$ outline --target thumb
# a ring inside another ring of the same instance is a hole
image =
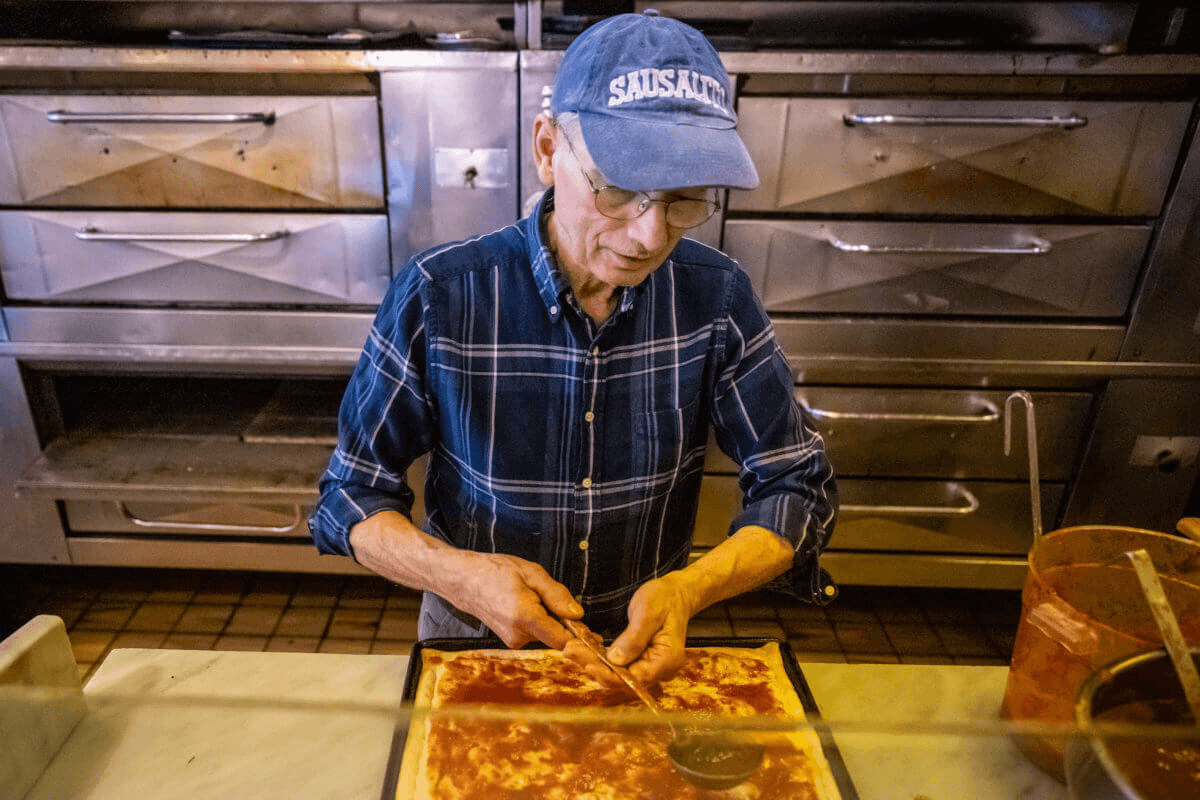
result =
[[[610,660],[621,666],[625,666],[632,662],[643,653],[655,634],[656,628],[643,620],[638,623],[632,623],[617,637],[609,648],[607,654]]]

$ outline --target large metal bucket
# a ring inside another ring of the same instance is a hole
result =
[[[1149,552],[1188,643],[1200,645],[1200,544],[1178,536],[1130,528],[1107,526],[1082,526],[1058,530],[1042,536],[1029,555],[1030,567],[1023,590],[1023,604],[1001,711],[1004,718],[1070,724],[1075,721],[1075,701],[1085,680],[1097,669],[1129,654],[1162,648],[1162,640],[1126,552],[1144,548]],[[1064,781],[1065,738],[1022,735],[1015,740],[1024,753],[1044,771]]]

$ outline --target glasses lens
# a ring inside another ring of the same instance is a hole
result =
[[[706,200],[689,200],[685,199],[671,202],[667,207],[667,223],[675,227],[686,228],[698,226],[708,220],[716,212],[716,205]]]
[[[644,193],[628,191],[612,186],[605,186],[596,193],[596,207],[604,215],[614,219],[632,219],[644,212],[648,198]]]
[[[635,219],[645,213],[652,203],[661,202],[653,200],[643,192],[634,192],[611,186],[605,186],[596,192],[596,208],[604,215],[612,219],[625,220]],[[719,206],[711,199],[688,199],[684,198],[664,203],[666,210],[666,220],[671,226],[679,228],[690,228],[702,224],[712,216]]]

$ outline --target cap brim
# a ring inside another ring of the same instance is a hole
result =
[[[714,128],[675,122],[664,124],[588,112],[578,112],[585,145],[596,166],[613,185],[635,191],[645,191],[710,186],[750,189],[758,185],[759,179],[752,160],[735,128]]]

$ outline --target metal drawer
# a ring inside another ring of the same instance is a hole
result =
[[[374,96],[276,96],[0,95],[0,203],[23,206],[298,208],[383,208],[384,200],[378,102]]]
[[[1160,211],[1192,108],[1187,102],[1039,100],[968,100],[741,97],[738,105],[739,129],[759,169],[761,184],[753,191],[730,193],[731,211],[786,211],[812,213],[864,213],[986,215],[1154,216]]]
[[[996,480],[1028,480],[1029,472],[1023,405],[1016,406],[1010,455],[1004,456],[1004,409],[1009,392],[988,390],[811,387],[803,386],[796,389],[797,400],[811,412],[824,439],[839,476]],[[1068,481],[1081,449],[1093,398],[1087,392],[1033,392],[1037,422],[1039,471],[1043,480]],[[738,473],[738,467],[710,441],[705,467],[707,473]]]
[[[0,274],[8,298],[70,302],[104,301],[125,304],[174,302],[231,305],[268,304],[374,305],[382,299],[390,279],[387,218],[383,215],[148,212],[0,211]]]
[[[306,521],[310,509],[300,505],[256,505],[236,503],[208,504],[173,502],[100,501],[68,500],[63,503],[68,526],[72,532],[94,532],[140,534],[184,534],[235,537],[258,537],[311,540]]]
[[[751,278],[768,311],[1032,317],[1121,317],[1127,312],[1150,235],[1148,226],[1036,225],[755,220],[737,219],[726,221],[724,246]]]
[[[951,482],[839,479],[841,510],[829,550],[1008,555],[1025,555],[1032,545],[1032,521],[1028,482]],[[741,507],[741,493],[735,476],[704,476],[694,541],[697,547],[713,547],[727,536],[729,522]],[[1040,490],[1045,528],[1052,527],[1064,494],[1063,485],[1043,483]]]

